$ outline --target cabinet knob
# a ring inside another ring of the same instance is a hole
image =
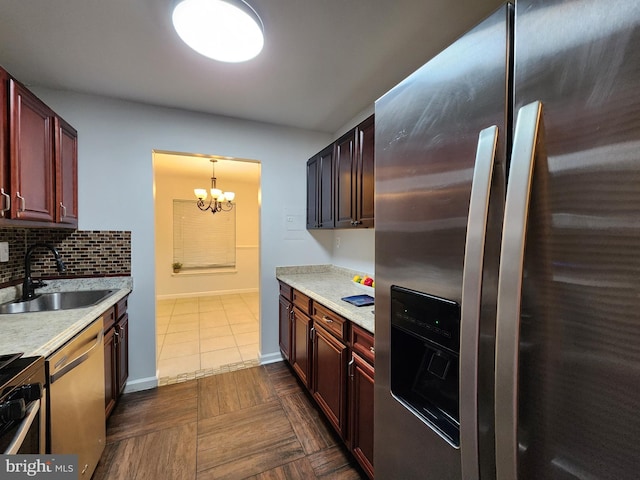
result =
[[[65,206],[61,201],[60,203],[61,213],[61,217],[65,218],[67,215],[67,210]]]
[[[372,354],[375,354],[375,350],[374,346],[371,346],[369,349]]]

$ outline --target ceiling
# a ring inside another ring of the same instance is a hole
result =
[[[248,0],[264,21],[266,47],[258,57],[246,63],[226,64],[210,60],[190,50],[175,34],[170,21],[173,0],[0,0],[0,64],[26,85],[100,95],[150,104],[191,110],[336,134],[350,121],[373,104],[376,99],[502,3],[494,0]]]
[[[176,153],[172,152],[154,151],[153,159],[154,163],[154,171],[156,175],[160,174],[171,177],[179,176],[199,179],[197,185],[194,184],[194,188],[209,188],[212,174],[212,166],[210,160],[214,157],[217,161],[215,167],[215,175],[219,183],[219,188],[224,189],[224,185],[231,183],[249,183],[260,184],[261,166],[259,162],[226,157]]]

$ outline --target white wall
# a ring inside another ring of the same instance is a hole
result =
[[[261,330],[260,349],[264,359],[278,357],[278,286],[275,276],[275,266],[331,262],[332,235],[311,235],[303,228],[306,198],[306,159],[331,142],[330,135],[166,108],[156,107],[99,97],[45,89],[34,89],[35,93],[76,128],[79,135],[79,228],[85,230],[130,230],[132,234],[132,271],[134,290],[130,298],[130,390],[151,387],[156,383],[155,327],[155,255],[152,150],[194,152],[260,160],[262,165],[262,180],[260,282]]]
[[[219,186],[223,190],[235,192],[236,236],[236,268],[234,272],[192,274],[185,271],[174,275],[171,265],[173,261],[173,199],[193,199],[193,209],[197,209],[193,189],[201,186],[208,187],[209,178],[183,174],[177,174],[173,171],[157,167],[160,162],[156,161],[155,173],[156,287],[157,298],[173,298],[206,294],[238,293],[259,290],[259,207],[258,198],[260,185],[258,181],[251,182],[232,177],[218,178]],[[177,156],[155,153],[156,160],[161,157],[163,162],[179,161]],[[204,158],[200,160],[209,167],[209,160]],[[261,166],[255,163],[254,168],[259,171]],[[203,212],[202,215],[211,216],[211,212]]]

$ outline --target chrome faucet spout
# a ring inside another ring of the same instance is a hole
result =
[[[58,272],[63,272],[66,268],[58,251],[54,246],[44,243],[37,243],[28,248],[25,257],[24,265],[25,271],[25,275],[22,292],[22,299],[23,301],[31,299],[35,296],[35,289],[46,285],[40,280],[34,281],[31,277],[31,258],[34,251],[38,248],[45,248],[51,251],[54,255],[56,264],[56,268]]]

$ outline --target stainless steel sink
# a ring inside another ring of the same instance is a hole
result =
[[[0,314],[20,313],[63,310],[82,308],[88,307],[97,304],[118,290],[87,290],[85,291],[57,292],[51,293],[43,293],[32,299],[25,301],[18,300],[0,305]]]

